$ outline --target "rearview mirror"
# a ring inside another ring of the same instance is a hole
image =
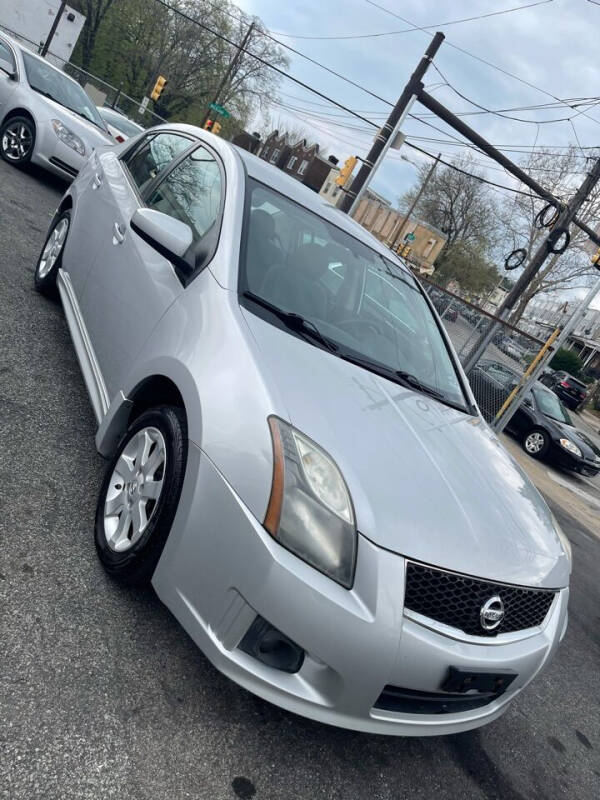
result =
[[[159,211],[146,208],[137,209],[131,220],[131,228],[151,246],[168,259],[180,266],[193,241],[192,229],[185,223]],[[188,272],[190,266],[185,264]]]

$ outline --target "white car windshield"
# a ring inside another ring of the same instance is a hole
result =
[[[51,99],[91,122],[106,132],[106,127],[95,106],[84,90],[75,82],[53,67],[42,60],[22,51],[28,83],[36,91]]]
[[[240,290],[255,311],[272,320],[278,315],[284,326],[339,356],[398,382],[410,385],[466,411],[467,402],[449,350],[424,294],[411,274],[376,251],[323,218],[263,185],[250,181],[250,196],[245,227],[245,251],[241,259]]]

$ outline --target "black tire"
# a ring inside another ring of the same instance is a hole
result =
[[[531,429],[526,432],[523,438],[523,448],[527,454],[536,459],[543,459],[547,454],[551,443],[549,434],[544,429],[536,427]],[[533,437],[535,437],[534,441],[541,441],[536,437],[540,437],[543,439],[539,450],[533,449]]]
[[[58,294],[57,289],[57,279],[58,271],[62,265],[62,257],[71,222],[71,214],[68,209],[61,214],[55,217],[51,224],[35,268],[35,287],[37,291],[49,297],[55,298]],[[66,232],[58,253],[53,264],[46,273],[43,268],[43,256],[53,234],[63,226],[65,219],[67,224]]]
[[[35,145],[36,133],[35,125],[30,118],[22,116],[16,116],[5,120],[0,128],[0,156],[8,163],[14,166],[21,167],[29,163],[31,159]],[[26,142],[26,151],[23,153],[14,152],[11,146],[11,142],[15,140],[12,135],[13,131],[25,131],[27,138],[23,140],[19,133],[20,142]]]
[[[99,558],[107,572],[114,578],[128,585],[141,587],[150,581],[168,537],[178,505],[185,473],[187,454],[187,428],[183,410],[173,406],[161,406],[146,411],[131,424],[121,441],[114,456],[109,464],[99,494],[95,522],[95,544]],[[147,525],[137,542],[123,552],[117,552],[109,546],[105,532],[105,503],[115,468],[122,453],[138,432],[146,428],[157,428],[163,436],[166,452],[162,489],[154,507],[149,515]]]

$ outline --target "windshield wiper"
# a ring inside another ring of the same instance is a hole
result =
[[[411,373],[399,370],[395,370],[395,373],[401,380],[406,382],[410,387],[429,395],[438,399],[445,399],[445,395],[441,392],[421,382],[418,377]]]
[[[338,346],[322,334],[314,322],[294,312],[286,311],[271,303],[260,296],[248,291],[244,291],[243,296],[275,314],[279,318],[291,329],[317,341],[328,350],[334,353],[338,351]]]

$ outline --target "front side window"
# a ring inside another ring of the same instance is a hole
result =
[[[436,394],[448,403],[466,410],[466,401],[454,363],[440,329],[416,280],[405,270],[325,219],[261,184],[249,181],[249,201],[245,223],[245,248],[240,265],[240,290],[244,297],[242,302],[255,313],[297,335],[272,309],[298,314],[322,336],[334,354],[399,382],[409,376],[413,383]]]
[[[192,230],[194,241],[198,241],[207,235],[213,228],[220,215],[221,200],[223,188],[219,164],[206,148],[200,146],[191,153],[169,172],[152,193],[147,202],[147,207],[160,211],[189,225]]]
[[[0,69],[4,68],[1,62],[6,62],[9,66],[12,72],[14,73],[16,69],[16,65],[14,57],[11,50],[7,44],[0,40]]]
[[[96,107],[90,98],[79,84],[69,78],[59,70],[51,66],[45,61],[32,55],[25,51],[21,51],[23,58],[28,83],[33,90],[53,100],[106,131],[106,127]]]
[[[151,135],[142,142],[140,146],[124,157],[123,161],[127,166],[129,172],[138,189],[142,193],[152,180],[185,150],[191,146],[192,140],[179,135],[165,132]]]

